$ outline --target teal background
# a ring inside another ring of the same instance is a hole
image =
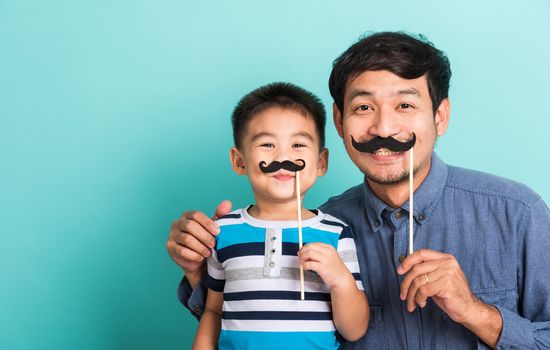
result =
[[[220,199],[231,198],[237,207],[252,202],[247,180],[231,173],[227,153],[232,143],[229,116],[236,101],[251,89],[272,81],[290,81],[316,92],[330,109],[331,99],[326,85],[333,60],[365,31],[402,30],[424,34],[450,57],[453,73],[451,90],[452,116],[449,132],[438,141],[437,152],[447,163],[486,171],[526,183],[549,201],[548,135],[550,98],[550,3],[546,1],[367,1],[227,1],[12,1],[0,0],[0,349],[189,349],[197,323],[178,303],[174,294],[182,272],[169,258],[164,247],[171,221],[191,207],[211,212]],[[331,151],[329,172],[308,195],[305,204],[314,208],[328,198],[361,181],[361,176],[348,159],[330,120],[326,140]]]

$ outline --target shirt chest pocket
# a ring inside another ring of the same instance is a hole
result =
[[[505,307],[509,309],[514,309],[516,304],[517,292],[515,288],[497,287],[498,288],[473,289],[472,291],[475,296],[485,303],[491,305],[495,305]]]

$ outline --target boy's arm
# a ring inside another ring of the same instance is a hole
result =
[[[221,328],[221,319],[223,300],[223,293],[214,291],[209,288],[205,310],[200,320],[192,350],[214,349],[218,349],[218,341]]]
[[[367,298],[363,291],[359,289],[358,285],[362,286],[360,281],[356,282],[352,272],[359,276],[359,269],[356,256],[355,243],[348,232],[342,233],[338,245],[338,252],[330,245],[322,243],[310,243],[303,247],[299,253],[300,261],[305,269],[317,272],[324,282],[331,290],[332,310],[334,323],[340,334],[349,341],[355,341],[362,337],[366,332],[368,325],[370,314]]]

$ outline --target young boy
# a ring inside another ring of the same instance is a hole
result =
[[[355,246],[349,226],[337,219],[318,210],[309,211],[301,207],[303,241],[307,243],[298,253],[297,209],[295,171],[292,166],[305,166],[300,172],[300,184],[302,197],[320,176],[326,174],[328,162],[328,150],[324,148],[325,111],[319,99],[307,91],[288,83],[274,83],[256,89],[241,99],[232,115],[233,130],[235,146],[230,151],[231,166],[238,175],[248,175],[257,204],[233,212],[218,220],[221,232],[208,263],[208,293],[205,310],[200,322],[193,349],[295,349],[338,349],[337,332],[351,342],[365,335],[369,319],[369,306],[360,281]],[[299,269],[301,263],[305,271],[305,300],[300,300],[300,286]],[[277,161],[287,165],[279,169]]]

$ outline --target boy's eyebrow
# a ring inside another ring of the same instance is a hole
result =
[[[252,136],[251,141],[253,142],[260,138],[265,137],[274,137],[275,135],[271,133],[267,132],[260,132]]]
[[[304,131],[302,132],[295,133],[291,136],[299,136],[304,137],[310,140],[310,141],[314,141],[313,136],[307,132]]]

